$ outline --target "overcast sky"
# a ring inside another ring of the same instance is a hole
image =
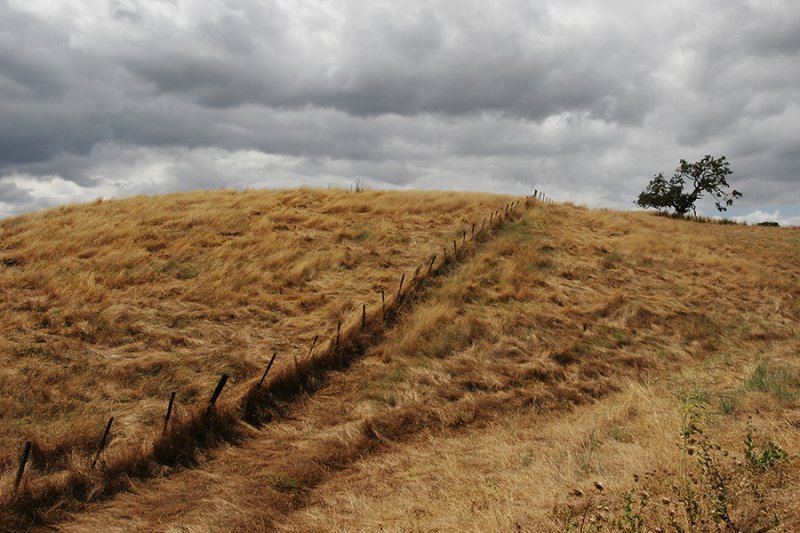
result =
[[[800,3],[795,0],[671,0],[659,2],[620,0],[367,1],[363,0],[0,0],[0,216],[98,198],[202,189],[350,185],[357,179],[369,187],[482,190],[526,195],[539,188],[554,198],[592,206],[632,209],[634,199],[656,172],[671,174],[682,157],[692,162],[707,154],[727,156],[734,172],[728,181],[745,195],[728,214],[800,225]],[[716,213],[708,202],[701,212]]]

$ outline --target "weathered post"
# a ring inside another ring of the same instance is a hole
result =
[[[403,286],[405,274],[403,273],[401,276],[401,278],[396,298],[396,301],[400,302],[402,288]]]
[[[173,408],[174,401],[176,396],[176,391],[171,392],[165,417],[162,429],[162,436],[166,433],[168,425],[171,415]]]
[[[14,492],[17,492],[23,476],[26,464],[28,460],[30,453],[32,444],[31,441],[26,441],[24,444],[21,456],[20,457],[17,471],[14,483]]]
[[[431,259],[429,265],[428,272],[429,274],[432,270],[432,268],[436,258],[436,254],[434,254]]]
[[[228,374],[222,374],[222,375],[215,389],[209,402],[209,405],[206,412],[207,415],[210,414],[226,383],[228,379]]]
[[[97,451],[95,455],[91,464],[91,467],[93,470],[97,462],[101,453],[106,446],[107,440],[114,418],[115,417],[111,416],[108,421],[104,432],[99,443]]]
[[[384,290],[381,290],[382,311],[382,318],[384,321],[386,317],[385,304],[385,294]]]
[[[307,357],[310,358],[312,358],[313,351],[315,347],[319,337],[319,335],[315,335]]]
[[[366,327],[366,304],[362,304],[362,308],[361,327],[361,331],[364,332]]]
[[[274,352],[261,378],[258,383],[258,387],[261,387],[268,373],[276,358],[276,352]]]

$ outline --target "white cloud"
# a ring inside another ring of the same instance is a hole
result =
[[[774,212],[770,213],[759,210],[754,211],[745,215],[732,217],[733,220],[750,224],[757,224],[763,222],[777,222],[782,226],[800,226],[800,215],[792,216],[785,216],[782,214],[780,209],[776,209]]]

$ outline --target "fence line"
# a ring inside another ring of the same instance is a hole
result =
[[[363,353],[369,345],[380,337],[384,329],[396,319],[406,297],[423,288],[428,280],[440,274],[452,262],[457,262],[460,257],[457,241],[453,240],[453,257],[450,261],[447,254],[447,246],[443,246],[443,256],[436,267],[437,254],[433,254],[424,271],[418,265],[410,282],[405,285],[405,271],[401,275],[395,300],[387,305],[384,290],[381,290],[381,317],[369,317],[366,304],[362,304],[360,321],[342,331],[342,320],[338,319],[335,338],[329,341],[327,351],[315,357],[314,351],[318,344],[319,335],[315,335],[306,358],[301,363],[295,355],[294,366],[284,366],[266,382],[268,374],[276,359],[277,351],[273,353],[260,379],[246,390],[235,407],[239,415],[231,419],[233,424],[238,420],[261,423],[270,419],[272,410],[283,416],[278,401],[290,399],[300,391],[309,391],[311,381],[321,382],[318,378],[329,369],[346,364]],[[547,203],[553,202],[536,189],[533,194],[506,204],[503,209],[493,210],[488,218],[484,218],[476,232],[477,224],[471,223],[470,243],[483,235],[485,230],[496,230],[512,219],[515,209],[520,206],[530,207],[532,199]],[[198,413],[203,413],[208,425],[208,432],[221,430],[211,421],[214,408],[228,380],[228,374],[222,374],[205,410],[196,411],[183,421],[183,427],[194,423],[192,417],[198,418]],[[154,441],[150,454],[152,460],[166,464],[158,459],[158,448],[167,444],[176,428],[169,425],[176,393],[172,391],[160,436]],[[26,440],[19,462],[14,482],[11,503],[24,501],[17,497],[24,476],[25,468],[31,454],[32,443]],[[110,416],[91,463],[93,470],[109,440],[110,432],[114,419]],[[467,231],[462,229],[461,257],[466,257]],[[115,475],[127,475],[121,471]],[[28,494],[27,504],[32,500]]]

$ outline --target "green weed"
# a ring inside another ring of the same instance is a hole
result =
[[[797,380],[790,372],[783,368],[773,368],[761,361],[757,366],[750,378],[746,383],[747,389],[773,394],[777,399],[783,403],[793,400],[796,395],[796,390],[798,386]]]

